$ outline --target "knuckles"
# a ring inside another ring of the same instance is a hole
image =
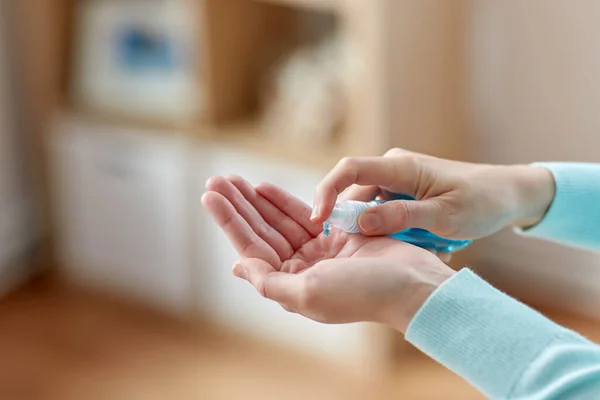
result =
[[[410,223],[411,219],[410,214],[410,209],[408,205],[405,201],[393,201],[389,204],[391,205],[392,216],[395,216],[395,224],[399,226],[392,228],[396,229],[398,228],[405,229],[408,227],[406,225]]]
[[[388,150],[384,155],[384,156],[389,157],[394,157],[398,156],[402,154],[406,154],[407,152],[406,150],[396,147]]]
[[[419,154],[408,151],[401,148],[392,148],[385,153],[384,157],[394,158],[393,159],[394,164],[400,163],[400,164],[406,166],[404,167],[416,166],[417,162],[419,159]]]
[[[354,157],[343,157],[337,164],[336,169],[342,171],[351,171],[356,169],[357,167],[358,162],[358,158]]]

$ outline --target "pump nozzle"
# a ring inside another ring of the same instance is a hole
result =
[[[324,225],[324,232],[325,236],[330,236],[330,231],[332,226],[348,233],[359,233],[360,231],[358,227],[358,218],[360,213],[366,209],[382,203],[381,201],[361,202],[348,200],[336,204],[330,216],[326,221]]]

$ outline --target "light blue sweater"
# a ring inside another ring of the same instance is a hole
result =
[[[600,399],[600,347],[576,333],[556,324],[530,308],[492,287],[468,269],[463,269],[437,289],[421,308],[406,331],[406,339],[424,352],[468,381],[491,399]],[[538,237],[592,250],[600,250],[600,164],[564,163],[540,163],[554,174],[557,191],[548,213],[540,223],[522,234]]]

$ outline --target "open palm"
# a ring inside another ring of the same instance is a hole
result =
[[[322,225],[310,221],[310,207],[275,185],[264,183],[254,187],[240,177],[212,177],[207,183],[208,192],[202,198],[203,204],[226,234],[243,259],[234,266],[234,275],[249,280],[263,296],[280,303],[286,310],[301,314],[319,322],[338,323],[361,321],[383,322],[404,329],[410,315],[416,311],[423,297],[415,296],[415,290],[422,294],[429,292],[422,287],[434,288],[452,272],[432,254],[420,248],[386,237],[369,237],[358,234],[349,234],[334,230],[329,238],[322,233]]]
[[[356,234],[348,234],[335,229],[329,237],[322,234],[322,225],[313,223],[309,219],[311,210],[308,205],[273,184],[263,183],[255,188],[241,177],[231,176],[227,177],[213,177],[207,183],[208,192],[202,197],[203,204],[226,234],[242,258],[252,258],[264,260],[276,271],[288,273],[299,273],[326,259],[358,257],[384,257],[391,251],[399,246],[406,250],[398,241],[383,237],[372,238]]]

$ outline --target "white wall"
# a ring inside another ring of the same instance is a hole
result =
[[[124,296],[129,296],[175,312],[188,312],[193,308],[188,226],[194,214],[187,207],[187,145],[172,132],[150,132],[92,123],[72,118],[64,118],[56,127],[49,141],[52,164],[52,181],[61,271],[68,277],[84,284],[114,291]]]
[[[471,155],[474,160],[499,163],[531,162],[537,160],[567,160],[600,162],[600,2],[588,1],[537,0],[523,1],[487,0],[472,2],[468,49],[472,128],[470,139]],[[599,316],[600,280],[600,255],[569,249],[553,244],[519,238],[507,232],[474,246],[475,265],[494,281],[512,289],[519,296],[560,306],[565,306]]]

